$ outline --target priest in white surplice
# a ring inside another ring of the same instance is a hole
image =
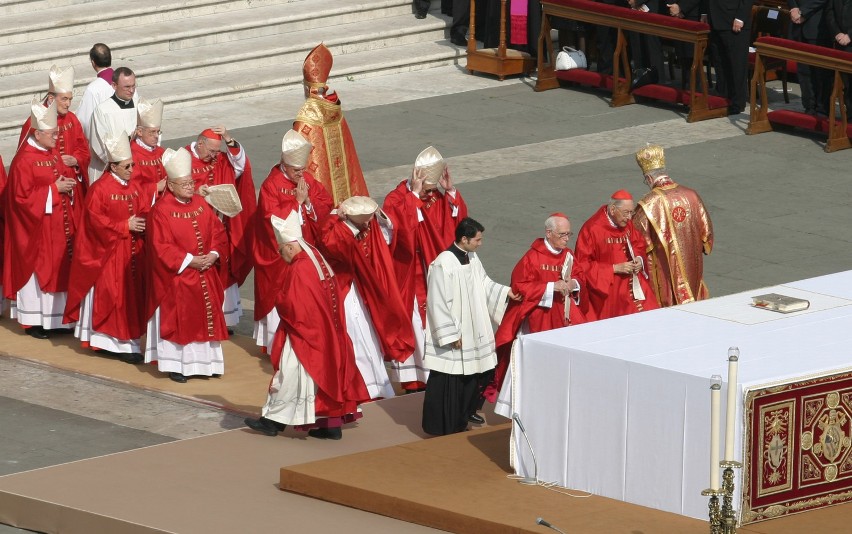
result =
[[[112,96],[98,105],[95,110],[92,119],[89,138],[91,153],[91,159],[89,167],[89,178],[92,183],[102,176],[109,162],[109,156],[106,145],[106,139],[116,137],[121,131],[129,135],[136,131],[137,125],[137,113],[134,100],[136,93],[136,77],[132,70],[126,67],[120,67],[114,71],[112,85],[114,92]]]
[[[437,257],[429,268],[428,276],[425,363],[430,371],[424,400],[422,424],[424,432],[435,435],[443,435],[464,431],[469,422],[480,423],[485,422],[477,413],[480,389],[485,387],[497,362],[493,325],[499,323],[506,308],[508,298],[520,300],[509,288],[493,281],[489,278],[475,252],[482,243],[483,225],[470,218],[465,218],[457,225],[454,243]]]

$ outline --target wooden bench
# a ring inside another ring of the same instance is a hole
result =
[[[615,107],[635,103],[634,96],[639,96],[689,105],[688,122],[727,116],[727,99],[708,96],[707,76],[702,67],[709,40],[710,28],[707,24],[585,0],[542,0],[543,18],[538,50],[538,80],[534,90],[541,91],[558,87],[560,80],[611,89],[612,93],[611,106]],[[656,84],[652,84],[631,90],[630,85],[632,74],[627,49],[626,31],[631,31],[694,44],[693,61],[690,70],[690,91]],[[585,70],[555,71],[551,31],[550,17],[558,17],[617,29],[617,40],[613,58],[613,74],[609,76]]]
[[[775,37],[761,37],[754,43],[756,50],[755,70],[751,81],[750,112],[750,121],[747,130],[747,134],[755,134],[771,131],[773,123],[807,129],[819,132],[827,132],[828,136],[824,151],[829,152],[852,147],[849,137],[852,133],[849,128],[844,100],[843,74],[852,74],[852,53]],[[787,110],[769,111],[766,87],[766,58],[787,60],[833,71],[833,86],[829,108],[829,117],[825,118],[815,117],[799,111]],[[836,117],[836,109],[839,101],[840,117]]]

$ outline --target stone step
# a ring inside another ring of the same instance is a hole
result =
[[[422,41],[440,40],[444,36],[447,21],[439,17],[430,17],[415,24],[410,14],[382,17],[379,22],[372,18],[325,27],[304,29],[286,33],[288,45],[282,45],[281,35],[271,35],[236,41],[224,47],[219,44],[204,45],[180,51],[151,53],[128,58],[123,61],[114,61],[114,65],[128,65],[138,74],[140,87],[182,78],[191,72],[193,76],[230,72],[264,66],[272,62],[283,63],[303,58],[321,40],[334,49],[336,55]],[[48,67],[41,71],[6,76],[3,85],[9,89],[0,90],[0,107],[28,105],[34,95],[46,92]],[[74,64],[76,75],[75,83],[78,96],[95,75],[86,61]]]
[[[116,29],[174,20],[184,20],[188,18],[204,15],[250,9],[266,5],[277,4],[281,7],[281,0],[149,0],[145,2],[135,2],[121,3],[110,0],[100,0],[45,8],[8,14],[4,11],[0,19],[0,44],[28,43],[53,38],[84,34],[105,29]]]
[[[384,17],[411,13],[411,4],[405,0],[336,0],[332,3],[318,0],[302,0],[282,5],[283,0],[278,0],[279,4],[149,24],[141,24],[126,28],[99,28],[90,30],[85,39],[72,35],[27,43],[26,47],[16,44],[0,44],[0,75],[9,75],[27,72],[47,71],[51,65],[85,64],[88,70],[88,51],[94,42],[105,42],[113,49],[113,65],[131,61],[135,57],[155,53],[184,50],[204,45],[230,43],[242,39],[288,33],[316,27],[326,27],[361,20],[379,20]]]
[[[48,9],[71,5],[97,1],[98,0],[0,0],[0,13],[7,15],[21,13],[36,13]]]
[[[236,99],[243,97],[270,94],[302,83],[302,63],[311,46],[304,47],[287,62],[275,62],[226,73],[214,72],[200,77],[193,69],[192,75],[157,83],[147,83],[140,75],[140,94],[147,98],[162,98],[167,104],[166,109]],[[419,70],[440,66],[463,63],[464,51],[451,45],[441,36],[433,40],[399,44],[411,35],[396,39],[394,46],[376,48],[376,44],[395,42],[389,35],[377,35],[373,41],[367,40],[363,43],[344,40],[340,43],[328,42],[335,59],[330,84],[342,85],[348,79]],[[21,125],[28,115],[27,105],[21,105],[0,109],[0,136],[19,131]]]

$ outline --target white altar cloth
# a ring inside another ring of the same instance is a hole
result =
[[[724,451],[724,422],[728,347],[739,346],[740,353],[735,460],[743,461],[743,398],[747,391],[810,376],[820,376],[852,368],[848,350],[852,343],[852,270],[840,273],[698,302],[525,336],[520,339],[496,411],[508,417],[519,414],[535,452],[541,481],[695,518],[707,520],[707,499],[699,494],[709,486],[710,396],[711,374],[723,376],[720,452]],[[751,297],[772,292],[809,299],[811,308],[788,315],[751,307]],[[518,475],[533,476],[533,463],[526,444],[513,424],[512,460]],[[735,506],[741,511],[741,489],[737,473]]]

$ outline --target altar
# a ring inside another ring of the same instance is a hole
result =
[[[506,416],[519,415],[537,459],[537,477],[541,481],[699,519],[707,519],[707,498],[700,495],[710,482],[710,389],[712,375],[727,376],[727,348],[740,347],[734,457],[745,465],[735,480],[734,504],[744,524],[852,500],[852,296],[852,271],[839,273],[659,310],[524,336],[519,340],[496,411]],[[775,293],[809,300],[810,309],[785,315],[751,306],[752,296]],[[512,461],[518,475],[535,476],[533,460],[524,437],[513,424]],[[723,381],[722,414],[727,386]]]

